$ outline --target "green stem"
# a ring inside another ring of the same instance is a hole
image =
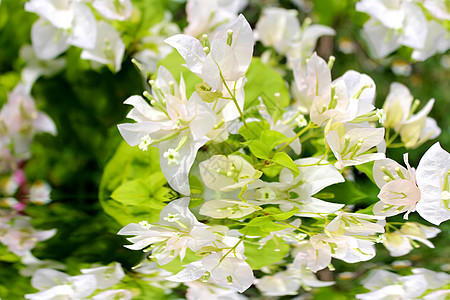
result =
[[[314,127],[314,123],[313,125],[312,121],[309,121],[308,125],[300,131],[292,138],[287,142],[280,148],[275,152],[277,153],[283,151],[283,150],[298,138],[305,133],[309,129]]]
[[[225,80],[221,72],[219,72],[221,79],[223,83],[231,97],[231,99],[234,103],[237,109],[246,128],[248,132],[249,136],[251,136],[250,128],[249,128],[247,124],[243,113],[237,102],[235,95],[232,93]]]

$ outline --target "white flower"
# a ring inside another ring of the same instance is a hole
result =
[[[333,285],[336,282],[330,281],[327,282],[318,280],[314,274],[304,266],[291,264],[286,271],[277,272],[273,275],[265,276],[259,279],[255,280],[255,285],[264,295],[269,296],[297,295],[299,287],[304,287],[305,289],[309,289],[309,287],[321,287]]]
[[[253,182],[263,174],[259,171],[255,170],[253,166],[249,162],[239,155],[229,155],[228,157],[221,155],[216,155],[211,158],[199,164],[200,172],[202,180],[207,187],[213,190],[218,190],[228,192],[241,188]]]
[[[133,295],[130,291],[123,289],[120,289],[116,290],[109,290],[103,291],[97,294],[92,297],[93,300],[131,300]]]
[[[364,116],[372,112],[373,116],[377,113],[374,109],[373,105],[375,94],[375,84],[369,76],[351,70],[347,72],[342,76],[331,82],[331,72],[327,63],[314,52],[307,63],[305,68],[299,60],[295,61],[294,66],[294,71],[295,81],[298,92],[298,96],[302,102],[306,102],[306,107],[310,112],[311,121],[320,126],[330,120],[333,122],[346,122],[351,121],[360,116]]]
[[[311,120],[315,123],[320,126],[328,121],[332,119],[332,122],[346,122],[351,121],[360,116],[364,116],[371,112],[375,113],[373,104],[375,96],[375,84],[369,76],[350,70],[342,76],[335,80],[327,87],[326,94],[317,94],[314,98],[310,112]]]
[[[413,114],[416,110],[419,104],[419,100],[413,101],[413,97],[407,87],[399,83],[395,82],[391,84],[389,93],[383,106],[383,108],[386,113],[386,121],[384,125],[387,128],[393,128],[400,133],[402,142],[405,143],[405,147],[409,148],[413,148],[417,147],[426,141],[437,137],[441,131],[434,119],[427,117],[434,104],[434,99],[431,99],[419,113]]]
[[[180,30],[176,24],[172,22],[172,17],[170,13],[166,12],[163,20],[151,27],[148,31],[148,35],[142,38],[140,43],[144,45],[150,45],[150,46],[134,54],[133,57],[137,62],[139,69],[143,72],[145,77],[148,78],[152,74],[156,72],[159,61],[165,58],[168,54],[172,53],[173,49],[171,46],[164,43],[164,39],[170,36],[180,33]]]
[[[203,299],[216,300],[220,300],[224,299],[229,300],[244,300],[248,298],[240,294],[235,290],[231,288],[220,286],[214,285],[216,284],[206,283],[198,280],[196,281],[187,282],[183,283],[188,287],[186,294],[187,300],[198,300]]]
[[[334,35],[335,31],[331,28],[323,25],[310,25],[310,20],[306,19],[302,27],[300,26],[297,15],[298,11],[272,7],[264,9],[261,16],[256,25],[256,30],[255,35],[266,47],[273,47],[279,53],[283,55],[287,55],[289,59],[295,59],[310,56],[316,45],[318,38],[324,35]]]
[[[425,0],[423,4],[424,7],[434,16],[439,19],[446,20],[450,20],[450,12],[448,6],[446,6],[446,3],[439,0]]]
[[[390,85],[389,93],[383,105],[383,109],[386,114],[386,121],[384,125],[387,128],[394,128],[398,130],[400,125],[407,120],[410,116],[411,106],[413,101],[413,97],[408,89],[405,85],[395,82]]]
[[[309,242],[305,242],[296,248],[297,253],[294,260],[293,265],[306,265],[307,268],[314,272],[323,269],[329,265],[332,257],[342,260],[349,263],[353,263],[370,260],[375,256],[375,248],[373,242],[356,238],[351,236],[336,236],[332,235],[328,236],[323,234],[316,234],[310,238]]]
[[[385,153],[364,153],[373,147],[379,145],[384,139],[384,128],[373,128],[369,127],[367,128],[354,128],[347,131],[338,128],[335,130],[330,130],[326,136],[326,140],[333,153],[338,161],[335,163],[336,169],[342,169],[346,166],[364,164],[362,163],[385,158]]]
[[[213,253],[198,261],[193,262],[187,265],[185,269],[174,275],[167,278],[169,280],[179,282],[186,282],[196,280],[206,275],[206,278],[212,283],[222,286],[232,288],[242,293],[252,285],[254,279],[252,269],[248,263],[244,259],[243,253],[245,249],[243,245],[238,238],[230,237],[225,237],[222,241],[224,248],[222,251]],[[233,247],[236,246],[233,252],[229,251],[229,247]]]
[[[141,141],[138,147],[140,147],[138,148],[144,151],[147,151],[148,149],[148,145],[149,147],[152,143],[153,142],[150,136],[148,135],[144,135],[146,136],[141,137]]]
[[[424,275],[411,275],[402,277],[396,274],[383,270],[373,270],[363,282],[363,286],[372,291],[368,293],[355,295],[357,299],[367,300],[376,299],[418,299],[428,288],[427,282]]]
[[[52,120],[44,113],[37,110],[35,104],[34,100],[28,92],[26,86],[19,83],[10,94],[8,98],[8,102],[0,109],[0,131],[3,124],[7,133],[3,134],[9,139],[7,142],[12,144],[15,153],[26,156],[28,152],[30,143],[36,133],[46,132],[56,136],[56,127]]]
[[[259,209],[259,207],[249,203],[244,203],[240,201],[225,199],[221,199],[219,200],[214,200],[206,201],[202,206],[199,213],[213,218],[223,219],[224,218],[236,218],[238,219],[250,214]]]
[[[377,233],[385,233],[384,226],[385,224],[384,217],[374,216],[364,214],[356,213],[348,213],[343,211],[339,211],[334,214],[338,215],[325,227],[326,230],[335,235],[369,235]]]
[[[383,159],[374,162],[373,173],[374,181],[381,190],[378,196],[381,201],[375,204],[373,211],[375,215],[387,216],[391,216],[406,212],[404,218],[407,219],[410,212],[415,211],[416,204],[420,199],[421,193],[416,184],[415,170],[411,168],[408,162],[408,154],[404,154],[404,159],[407,169],[391,159]]]
[[[51,76],[59,72],[65,66],[66,62],[65,58],[59,58],[47,61],[39,59],[36,54],[31,45],[25,44],[20,49],[20,58],[25,61],[25,66],[21,72],[21,81],[25,86],[26,91],[30,92],[33,85],[37,79],[41,76]]]
[[[164,151],[163,157],[167,159],[168,162],[166,163],[169,165],[175,165],[175,166],[180,164],[179,157],[180,159],[180,155],[179,152],[174,149],[170,148],[165,152]]]
[[[86,275],[70,276],[62,272],[50,269],[40,269],[34,273],[31,282],[32,286],[41,291],[37,293],[25,295],[25,299],[35,300],[46,299],[50,300],[67,299],[82,299],[90,296],[97,288],[96,276],[92,275]]]
[[[391,233],[384,233],[384,239],[383,244],[389,252],[391,256],[395,257],[404,255],[409,253],[413,248],[412,244],[416,245],[414,241],[417,240],[431,248],[434,248],[434,246],[428,239],[436,236],[440,231],[438,228],[430,227],[417,223],[407,222],[402,225],[400,229]]]
[[[252,59],[254,42],[252,30],[246,19],[241,14],[235,23],[214,35],[214,39],[209,41],[207,36],[202,38],[203,44],[194,37],[182,34],[173,36],[164,41],[175,48],[185,60],[188,68],[194,73],[199,76],[215,91],[222,91],[224,82],[229,81],[233,82],[238,80],[245,75]]]
[[[150,106],[141,96],[132,96],[123,103],[135,106],[127,116],[138,123],[118,125],[119,131],[129,145],[134,146],[144,143],[148,146],[146,141],[151,140],[151,145],[159,148],[161,169],[172,188],[185,195],[190,195],[188,176],[191,167],[194,162],[198,149],[206,143],[209,139],[206,135],[213,127],[216,121],[216,116],[206,103],[202,101],[197,93],[193,93],[190,99],[186,100],[186,94],[184,81],[182,77],[179,86],[166,68],[160,67],[158,73],[158,79],[153,82],[153,96],[147,94],[146,96],[152,99]]]
[[[125,276],[125,274],[120,263],[116,262],[109,266],[96,267],[88,269],[81,269],[81,273],[88,275],[93,275],[96,277],[97,285],[97,289],[105,289],[110,287],[120,282]]]
[[[125,46],[119,34],[116,29],[104,21],[101,21],[96,24],[97,37],[93,46],[93,47],[84,49],[82,52],[80,57],[83,59],[94,61],[108,66],[112,71],[118,72],[121,68],[122,61],[124,54],[125,50]]]
[[[448,193],[450,190],[449,184],[450,178],[450,154],[442,148],[438,142],[431,147],[427,151],[420,160],[417,170],[417,184],[421,192],[421,199],[417,204],[416,208],[421,217],[430,222],[438,226],[442,222],[450,219],[450,207]]]
[[[418,49],[414,50],[411,56],[414,60],[420,61],[424,61],[437,53],[444,53],[450,48],[450,44],[449,31],[443,26],[439,23],[433,20],[432,20],[427,23],[428,29],[428,33],[426,38],[425,47]]]
[[[48,239],[52,237],[56,234],[56,229],[47,230],[43,231],[37,230],[30,225],[30,218],[22,216],[14,218],[8,223],[2,224],[0,234],[0,242],[7,246],[10,251],[19,256],[27,255],[30,250],[34,248],[37,242],[43,241]]]
[[[94,0],[92,4],[95,9],[103,16],[109,19],[123,21],[127,19],[131,16],[132,10],[133,9],[132,4],[130,0],[113,0],[115,1],[107,0]]]
[[[427,27],[427,20],[421,8],[415,2],[402,0],[393,2],[388,2],[380,0],[361,0],[356,5],[356,10],[368,13],[372,18],[364,24],[363,32],[374,57],[381,58],[387,55],[402,45],[417,49],[421,49],[425,47],[426,37],[428,32]]]
[[[96,21],[91,9],[81,2],[77,1],[71,1],[31,0],[25,4],[25,10],[36,13],[42,18],[34,23],[31,34],[33,48],[38,58],[45,60],[49,60],[54,58],[66,50],[71,45],[86,49],[90,49],[94,47],[97,36]]]
[[[51,187],[47,182],[41,181],[35,181],[31,186],[29,192],[29,198],[30,202],[41,205],[51,202],[50,194],[51,192]]]
[[[205,33],[212,33],[222,29],[236,20],[238,12],[242,10],[247,4],[247,0],[231,0],[227,1],[213,0],[188,0],[186,6],[186,11],[188,26],[184,29],[184,33],[195,37],[199,37]]]
[[[414,274],[419,274],[424,275],[429,289],[437,289],[443,287],[448,284],[450,283],[450,275],[446,273],[442,272],[436,272],[423,268],[415,268],[411,270]]]
[[[193,251],[197,251],[201,248],[210,244],[217,238],[213,232],[208,230],[208,226],[198,222],[195,217],[188,208],[189,202],[189,198],[182,198],[171,202],[161,211],[160,216],[159,223],[155,223],[150,226],[143,226],[141,224],[132,223],[127,225],[118,232],[119,235],[136,235],[128,240],[134,244],[125,246],[133,250],[138,250],[143,249],[153,244],[152,255],[158,262],[161,265],[167,264],[179,255],[182,261],[186,253],[187,247]]]
[[[287,168],[283,168],[280,173],[279,182],[264,182],[259,180],[248,187],[248,192],[244,193],[243,197],[251,203],[258,205],[271,204],[279,204],[281,210],[286,211],[292,210],[295,207],[300,209],[296,215],[304,217],[317,217],[318,214],[328,214],[333,213],[343,207],[343,204],[331,203],[318,199],[312,196],[329,185],[345,181],[342,176],[332,165],[316,166],[314,164],[319,163],[319,158],[306,158],[294,161],[299,167],[300,174],[295,178],[291,171]]]

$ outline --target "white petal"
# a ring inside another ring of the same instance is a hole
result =
[[[182,34],[179,34],[165,39],[165,42],[175,48],[185,60],[188,67],[192,72],[200,76],[201,76],[202,72],[202,67],[206,59],[206,55],[200,42],[194,37]]]
[[[422,194],[422,198],[417,205],[417,212],[426,220],[438,226],[442,222],[450,219],[450,211],[445,205],[441,198],[442,186],[445,174],[450,168],[450,154],[441,148],[440,144],[436,143],[424,154],[419,163],[416,174],[417,174],[417,183]]]
[[[176,274],[165,278],[170,281],[181,282],[187,282],[196,280],[202,277],[206,270],[201,261],[196,261],[187,265],[183,270]]]
[[[33,25],[31,31],[31,38],[34,52],[38,58],[44,60],[48,60],[52,59],[56,57],[68,49],[69,45],[67,41],[68,38],[66,33],[62,30],[55,27],[43,20],[37,20]]]

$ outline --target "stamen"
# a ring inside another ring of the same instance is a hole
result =
[[[231,46],[233,39],[233,30],[229,29],[227,31],[227,43],[230,47]]]
[[[382,166],[380,169],[382,172],[392,180],[396,180],[396,179],[391,173],[385,166]]]

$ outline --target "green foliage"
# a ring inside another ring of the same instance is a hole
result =
[[[159,167],[159,160],[158,149],[151,147],[145,152],[135,147],[130,147],[126,142],[122,142],[115,154],[106,166],[101,182],[99,195],[100,201],[106,213],[113,217],[117,222],[123,225],[144,220],[151,222],[157,221],[159,217],[159,212],[171,198],[171,190],[165,186],[167,182]]]
[[[270,161],[274,163],[287,168],[293,172],[295,178],[300,173],[298,167],[294,162],[290,156],[284,152],[277,152]]]
[[[284,212],[277,208],[273,207],[268,207],[258,212],[263,215],[252,219],[239,231],[243,234],[246,234],[250,236],[267,236],[270,232],[275,231],[282,230],[289,227],[289,225],[277,221],[283,221],[289,218],[295,214],[299,209],[295,207],[292,211]]]
[[[324,189],[316,195],[320,198],[320,194],[333,195],[330,197],[325,197],[332,201],[338,203],[353,204],[360,200],[365,199],[368,195],[363,191],[357,188],[356,184],[354,182],[347,180],[347,181],[330,186]]]
[[[262,142],[258,140],[252,140],[245,143],[249,148],[252,154],[253,154],[257,157],[263,159],[269,159],[270,153],[271,151],[269,147],[268,147]]]
[[[261,62],[259,58],[254,57],[247,73],[247,81],[244,88],[246,97],[244,108],[246,110],[254,107],[259,104],[258,97],[261,97],[269,112],[272,116],[275,112],[280,115],[283,109],[289,105],[290,101],[289,93],[285,83],[281,75],[270,67]],[[279,92],[279,97],[274,96]]]
[[[259,250],[260,245],[246,242],[244,242],[245,246],[245,254],[247,257],[247,261],[251,267],[255,270],[257,270],[265,266],[269,266],[273,264],[279,263],[287,254],[291,247],[285,243],[281,238],[275,236],[274,238],[270,240]]]
[[[246,140],[258,140],[264,130],[269,129],[270,129],[270,124],[265,121],[259,121],[257,122],[253,122],[247,123],[247,126],[241,126],[239,129],[239,134]]]

